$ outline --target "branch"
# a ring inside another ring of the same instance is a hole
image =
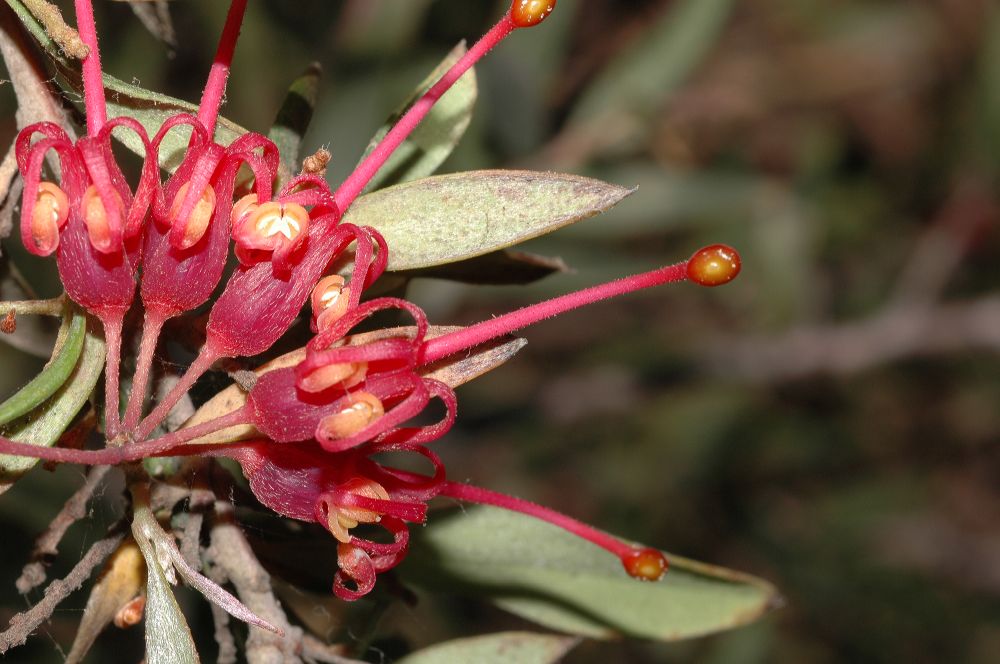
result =
[[[73,592],[78,589],[97,567],[114,552],[124,537],[124,533],[116,526],[113,533],[94,543],[88,551],[64,579],[54,581],[45,589],[43,599],[30,609],[14,616],[11,620],[8,629],[0,634],[0,656],[11,648],[24,644],[31,633],[50,617],[58,605]]]
[[[87,506],[94,492],[110,469],[110,466],[97,466],[91,468],[83,485],[69,498],[60,511],[37,540],[31,556],[31,562],[25,565],[21,575],[16,582],[16,587],[21,594],[26,594],[46,580],[45,563],[58,554],[58,546],[69,527],[79,520],[88,516]]]
[[[778,382],[815,374],[850,374],[907,357],[961,352],[973,349],[1000,351],[1000,295],[990,295],[974,301],[930,307],[890,308],[866,320],[820,327],[803,327],[773,338],[717,340],[708,356],[709,365],[720,374],[764,382]]]
[[[285,633],[282,637],[251,626],[247,644],[247,660],[249,664],[261,664],[273,662],[302,663],[298,654],[303,638],[303,629],[290,624],[284,611],[273,593],[269,575],[261,565],[235,521],[233,507],[228,501],[220,500],[215,503],[215,519],[211,529],[211,544],[207,553],[216,571],[222,573],[234,586],[240,599],[256,614]]]
[[[13,10],[5,3],[0,3],[0,49],[8,70],[18,103],[16,115],[18,129],[40,121],[49,121],[60,125],[71,138],[75,138],[75,132],[59,100],[50,90],[45,65],[40,59],[34,45],[27,37],[22,25]],[[55,24],[51,27],[46,21],[58,19],[64,29],[70,31],[86,54],[86,46],[81,43],[76,32],[64,24],[58,9],[43,0],[26,0],[25,5],[44,23],[49,34],[59,41],[57,34],[67,34]],[[58,160],[53,159],[48,163],[53,164]]]
[[[79,33],[74,29],[67,25],[58,7],[45,0],[23,0],[23,3],[36,19],[43,24],[45,31],[59,46],[65,55],[81,60],[89,56],[89,49],[81,39]]]

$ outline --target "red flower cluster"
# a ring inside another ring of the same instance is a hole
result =
[[[197,117],[183,114],[168,119],[151,139],[135,119],[106,119],[96,34],[89,0],[76,0],[81,37],[91,50],[83,65],[88,134],[74,143],[59,127],[43,123],[26,128],[17,139],[17,157],[25,182],[21,227],[25,245],[38,255],[56,253],[61,277],[70,297],[103,322],[108,343],[105,407],[108,447],[101,450],[44,449],[0,439],[0,452],[75,463],[120,463],[157,455],[200,454],[229,456],[240,463],[259,502],[287,517],[323,524],[340,543],[335,593],[348,600],[370,592],[377,574],[398,564],[407,551],[408,523],[424,522],[430,499],[440,496],[504,507],[550,521],[618,555],[630,576],[652,580],[662,576],[667,562],[659,551],[635,547],[533,503],[447,480],[442,462],[428,445],[446,433],[455,421],[457,401],[451,386],[425,376],[427,366],[556,314],[637,289],[687,279],[709,286],[727,282],[740,270],[738,254],[720,244],[700,251],[688,261],[567,295],[431,339],[423,311],[403,299],[381,298],[362,302],[362,294],[384,271],[390,249],[376,231],[341,222],[342,214],[438,99],[480,58],[516,29],[538,24],[554,9],[555,1],[516,0],[508,13],[406,113],[354,173],[333,193],[317,175],[300,175],[273,194],[279,159],[276,145],[260,134],[245,134],[226,147],[214,142],[215,123],[247,0],[233,0]],[[255,355],[268,350],[288,328],[310,300],[314,335],[299,364],[262,374],[249,392],[245,406],[214,420],[153,439],[149,437],[193,383],[219,359]],[[205,344],[179,383],[143,418],[143,408],[154,350],[165,322],[207,302],[222,276],[232,239],[240,265],[210,309]],[[137,283],[145,318],[131,396],[120,422],[118,392],[123,318],[133,303]],[[136,189],[130,189],[111,152],[111,131],[120,127],[134,131],[147,150]],[[414,319],[413,327],[355,343],[348,334],[374,312],[399,309]],[[167,132],[190,127],[190,141],[180,165],[164,184],[159,178],[159,149]],[[236,424],[252,424],[260,439],[214,446],[190,445],[190,441]],[[428,476],[387,466],[373,457],[386,451],[411,453],[429,461],[434,470]],[[351,278],[324,274],[349,245],[355,245]],[[435,399],[443,403],[445,416],[433,425],[407,425]],[[391,532],[391,544],[360,538],[351,532],[360,524],[376,524]],[[60,183],[41,181],[44,158],[51,150],[59,157]],[[239,171],[245,166],[253,173],[253,192],[234,201]]]

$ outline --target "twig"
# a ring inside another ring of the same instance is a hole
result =
[[[959,268],[965,255],[976,236],[995,226],[1000,214],[995,196],[988,184],[968,176],[957,182],[949,198],[930,224],[919,237],[896,283],[889,306],[903,307],[932,304],[938,300],[952,276]]]
[[[15,177],[18,172],[14,144],[12,144],[0,164],[0,202],[5,202],[11,192],[11,186]],[[0,220],[0,237],[6,237],[7,233],[3,231],[3,222]]]
[[[210,604],[214,626],[214,636],[219,648],[217,659],[217,664],[236,664],[238,656],[235,640],[229,626],[230,619],[229,614],[216,605]],[[210,572],[208,576],[218,583],[225,583],[225,578],[218,578]]]
[[[215,505],[215,513],[208,556],[217,570],[225,575],[234,586],[240,599],[258,616],[285,632],[284,638],[254,627],[250,628],[246,656],[249,664],[259,664],[300,663],[299,648],[303,638],[303,630],[290,624],[284,611],[273,593],[269,575],[259,562],[235,521],[232,504],[219,499]]]
[[[45,0],[23,0],[24,4],[28,9],[43,25],[47,34],[58,44],[63,53],[70,57],[83,60],[89,53],[89,49],[81,39],[77,31],[66,24],[58,7]]]
[[[9,73],[18,103],[16,115],[18,129],[37,122],[49,121],[60,125],[71,138],[75,138],[75,131],[59,100],[49,87],[49,77],[35,47],[29,40],[22,25],[13,10],[5,3],[0,3],[0,49]],[[37,15],[36,8],[48,17],[56,16],[62,22],[59,10],[43,0],[28,0],[24,3]],[[58,159],[50,158],[48,164],[58,173]],[[86,47],[80,42],[75,30],[69,28],[62,23],[63,27],[70,30],[86,53]]]
[[[6,653],[9,649],[23,644],[35,629],[50,617],[57,606],[73,592],[78,589],[97,567],[114,552],[124,537],[124,533],[116,527],[113,532],[104,538],[94,543],[65,578],[51,582],[45,589],[43,599],[28,610],[16,615],[11,619],[8,629],[0,634],[0,655]]]
[[[87,516],[88,512],[87,505],[96,489],[110,470],[110,466],[97,466],[91,468],[84,483],[66,502],[61,510],[37,540],[31,556],[31,562],[25,565],[21,575],[16,582],[17,590],[22,594],[26,594],[46,580],[45,564],[49,560],[58,554],[58,546],[69,527],[79,520]]]
[[[303,657],[306,661],[319,662],[327,664],[365,664],[364,660],[358,660],[338,654],[337,650],[343,646],[329,645],[310,635],[306,635],[303,639]]]
[[[196,570],[201,568],[200,541],[205,512],[213,506],[215,501],[215,496],[213,492],[202,488],[192,488],[186,512],[187,520],[180,535],[180,550],[185,560]]]
[[[1000,295],[993,295],[969,302],[929,307],[890,308],[871,318],[857,322],[819,327],[804,327],[770,339],[752,339],[716,340],[709,354],[709,364],[723,375],[765,382],[788,380],[814,374],[850,374],[905,357],[965,351],[976,348],[1000,352]]]
[[[5,314],[13,310],[17,315],[33,315],[62,316],[65,311],[66,305],[66,299],[64,294],[55,298],[40,300],[8,301],[0,301],[0,314]]]

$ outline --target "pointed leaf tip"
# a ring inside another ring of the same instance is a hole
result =
[[[358,198],[347,214],[344,221],[358,225],[372,226],[382,234],[391,248],[388,270],[404,270],[445,264],[489,253],[547,233],[606,211],[631,194],[634,190],[586,177],[556,173],[508,170],[483,170],[431,177],[387,188]]]

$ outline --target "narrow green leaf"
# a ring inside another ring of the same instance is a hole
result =
[[[669,555],[671,569],[661,581],[652,584],[627,577],[617,557],[548,523],[499,509],[477,507],[443,517],[436,514],[427,528],[415,531],[411,553],[399,571],[413,583],[438,591],[448,589],[483,597],[516,614],[550,628],[594,638],[629,636],[663,640],[676,640],[720,631],[753,622],[779,602],[775,589],[765,581],[741,573]]]
[[[267,136],[278,146],[281,161],[278,182],[279,187],[300,171],[301,147],[302,139],[311,121],[317,103],[320,79],[322,72],[319,63],[312,63],[291,85]]]
[[[547,233],[607,210],[633,192],[629,189],[588,178],[572,175],[526,171],[485,170],[431,177],[391,187],[360,197],[344,217],[348,223],[371,226],[382,233],[391,248],[388,270],[402,270],[445,264],[489,253]]]
[[[5,424],[29,412],[47,399],[68,379],[76,365],[82,351],[86,334],[87,319],[83,313],[76,313],[72,317],[64,343],[54,354],[51,360],[41,372],[19,391],[0,405],[0,425]]]
[[[617,110],[648,112],[668,94],[681,84],[712,48],[734,5],[733,0],[681,0],[673,3],[660,21],[651,26],[647,34],[630,49],[613,61],[584,93],[574,111],[571,121],[590,120],[603,117]]]
[[[4,435],[13,440],[43,446],[52,446],[60,437],[90,397],[103,370],[105,357],[105,344],[101,333],[88,326],[79,359],[70,376],[44,403],[31,414],[9,423],[2,430]],[[6,491],[20,477],[38,463],[37,459],[0,455],[0,494]]]
[[[433,174],[451,153],[469,126],[478,94],[478,89],[474,69],[470,69],[441,98],[420,124],[401,145],[368,185],[367,191],[373,191],[391,185],[418,179]],[[455,47],[376,133],[370,142],[362,160],[372,152],[380,141],[413,104],[453,65],[466,53],[466,47],[464,41]]]
[[[454,640],[432,646],[404,657],[398,664],[466,664],[472,662],[479,664],[553,664],[560,661],[580,640],[574,637],[528,632],[502,632],[493,634]]]
[[[142,527],[142,519],[137,509],[136,518],[133,522],[133,534],[146,562],[147,573],[147,597],[145,623],[146,657],[147,664],[198,664],[199,659],[188,624],[177,603],[154,546]],[[153,518],[145,507],[146,517]]]
[[[141,123],[150,136],[154,135],[166,119],[178,113],[197,114],[197,106],[179,99],[144,89],[104,74],[104,80],[108,117],[128,116],[134,118]],[[82,82],[80,62],[63,55],[56,44],[46,33],[43,27],[19,0],[6,0],[52,62],[57,74],[55,82],[65,92],[82,101]],[[172,132],[162,141],[159,157],[161,166],[169,170],[176,168],[188,145],[190,130],[182,128]],[[248,130],[220,116],[217,126],[215,140],[222,145],[227,145]],[[130,131],[120,130],[114,134],[129,150],[143,157],[145,152],[142,142]]]

